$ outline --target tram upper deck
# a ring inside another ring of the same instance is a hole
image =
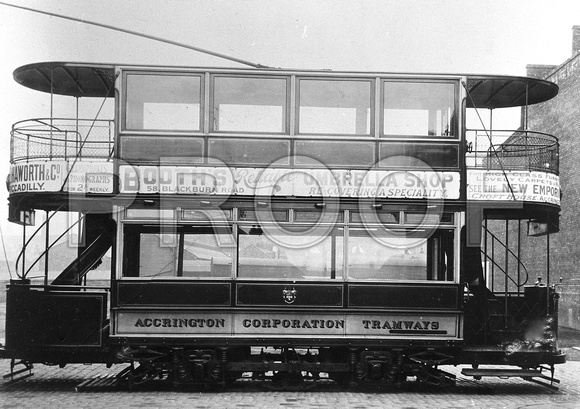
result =
[[[394,202],[428,198],[463,207],[469,202],[494,208],[502,214],[513,211],[499,204],[517,202],[525,206],[516,211],[532,219],[559,212],[558,141],[554,136],[525,129],[506,131],[465,129],[467,108],[495,109],[536,104],[553,98],[558,92],[557,85],[540,79],[508,76],[362,73],[352,72],[125,66],[73,63],[39,63],[19,67],[13,77],[21,85],[47,93],[82,98],[115,98],[115,113],[112,119],[49,118],[24,120],[13,125],[11,145],[11,169],[8,181],[12,213],[33,208],[55,210],[71,203],[109,208],[112,197],[180,194],[200,197],[225,196],[238,199],[259,196],[316,198],[324,195],[345,200],[364,198]],[[330,170],[336,180],[315,190],[304,180],[278,184],[278,191],[263,193],[256,182],[265,175],[289,175],[295,169]],[[399,189],[373,190],[375,180]],[[190,175],[201,169],[212,181]]]

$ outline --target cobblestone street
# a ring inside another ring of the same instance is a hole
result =
[[[317,391],[299,392],[278,392],[264,391],[253,386],[234,386],[222,391],[178,390],[157,386],[144,390],[130,391],[113,387],[89,388],[84,391],[75,391],[76,387],[84,381],[118,373],[123,366],[108,368],[101,365],[69,365],[63,369],[39,365],[34,367],[34,376],[18,381],[3,380],[0,385],[0,408],[7,408],[130,408],[175,408],[179,407],[198,408],[376,408],[386,407],[411,409],[432,408],[532,408],[536,409],[559,408],[563,409],[580,408],[580,361],[571,361],[556,367],[556,376],[561,382],[557,391],[517,378],[509,379],[485,378],[478,382],[460,375],[461,367],[444,369],[457,375],[457,387],[441,390],[410,385],[401,389],[365,389],[341,390],[333,386],[323,387]],[[9,372],[9,360],[2,360],[0,365],[3,374]]]

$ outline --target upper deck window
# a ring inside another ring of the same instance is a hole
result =
[[[300,133],[319,134],[362,135],[369,135],[371,128],[371,96],[372,82],[359,80],[321,80],[301,79],[299,83],[299,100],[298,105],[299,115],[298,128]]]
[[[163,130],[186,131],[199,131],[201,122],[201,77],[190,75],[148,74],[127,74],[125,78],[126,88],[125,126],[127,130]]]
[[[455,136],[455,83],[440,83],[393,81],[385,81],[383,85],[383,135],[390,136],[424,136],[447,137]]]
[[[285,133],[287,129],[286,121],[287,103],[287,80],[282,78],[224,77],[216,76],[213,83],[214,87],[212,121],[212,131],[233,132]]]

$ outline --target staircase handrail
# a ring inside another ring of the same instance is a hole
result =
[[[506,270],[487,254],[487,252],[482,249],[480,250],[485,257],[485,258],[490,260],[516,287],[520,288],[524,286],[528,282],[529,278],[529,274],[525,265],[515,253],[508,247],[494,234],[490,231],[484,226],[483,227],[484,231],[491,236],[493,240],[498,243],[510,254],[517,260],[518,264],[523,268],[525,275],[525,280],[521,284],[517,282],[510,276]]]
[[[40,260],[46,253],[50,251],[51,248],[55,246],[58,241],[74,227],[80,223],[84,219],[84,215],[73,223],[46,248],[44,250],[37,258],[29,267],[23,275],[23,276],[18,275],[18,272],[16,268],[16,273],[21,279],[25,279],[30,271]],[[26,249],[24,247],[21,253]],[[39,227],[37,231],[41,228]]]
[[[61,204],[50,216],[46,218],[44,222],[42,223],[28,239],[23,246],[22,249],[19,254],[15,263],[16,265],[16,273],[20,278],[24,278],[27,276],[21,277],[18,273],[18,266],[21,258],[24,254],[27,247],[30,243],[31,241],[42,228],[43,227],[54,217],[61,208],[63,208],[64,204]]]

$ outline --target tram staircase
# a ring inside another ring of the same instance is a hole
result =
[[[58,286],[66,285],[77,286],[81,285],[82,281],[90,271],[99,265],[103,257],[113,244],[116,232],[116,226],[114,221],[106,214],[94,214],[88,213],[80,218],[77,222],[71,225],[49,245],[48,244],[38,257],[25,270],[24,265],[20,276],[25,281],[29,273],[40,260],[50,255],[50,251],[64,235],[80,223],[84,221],[84,240],[88,245],[79,247],[78,256],[52,281],[51,285]],[[35,232],[28,240],[24,246],[17,259],[16,264],[17,272],[19,264],[27,249],[27,247],[36,234],[40,232],[47,224],[50,218],[48,218]]]
[[[478,343],[489,345],[507,344],[524,338],[532,325],[545,325],[554,306],[549,304],[547,287],[539,280],[534,284],[528,285],[529,276],[526,266],[514,252],[499,238],[484,226],[485,241],[486,245],[480,249],[482,261],[487,265],[486,272],[486,289],[479,292],[485,296],[478,297],[474,296],[477,290],[469,289],[466,299],[466,323],[465,334],[467,342]],[[557,324],[549,327],[556,329]]]
[[[86,221],[85,234],[85,240],[91,244],[81,249],[77,258],[64,269],[55,280],[53,280],[52,285],[79,285],[88,272],[100,264],[100,260],[111,247],[114,241],[116,230],[115,222],[111,219],[107,217],[95,217],[95,215],[88,215],[84,217]]]
[[[9,378],[32,369],[32,362],[48,362],[61,365],[69,363],[95,362],[110,363],[116,360],[109,349],[102,348],[108,335],[109,323],[107,308],[110,286],[88,286],[84,279],[89,271],[99,264],[101,259],[114,243],[116,229],[114,220],[107,214],[89,213],[70,226],[51,244],[46,246],[41,255],[26,269],[24,263],[18,280],[11,280],[7,293],[6,308],[6,340],[5,347],[0,348],[0,358],[12,358]],[[44,284],[31,283],[28,274],[36,263],[49,254],[50,249],[69,231],[81,221],[84,221],[84,237],[87,245],[79,247],[77,257],[48,286],[48,270],[45,271]],[[48,224],[46,220],[27,241],[19,258],[24,257],[24,252],[31,239]],[[20,363],[26,364],[22,371],[13,368]]]

